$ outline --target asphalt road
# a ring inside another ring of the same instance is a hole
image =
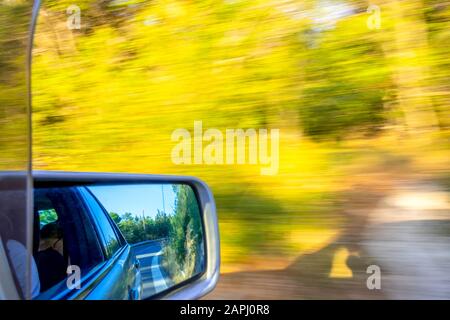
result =
[[[164,290],[171,286],[171,281],[161,266],[162,250],[163,246],[161,241],[154,241],[147,244],[136,246],[134,250],[137,258],[139,260],[143,287],[143,298],[148,297]]]

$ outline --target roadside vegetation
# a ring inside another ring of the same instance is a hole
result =
[[[211,186],[217,203],[221,236],[222,272],[287,268],[295,259],[326,247],[357,219],[342,213],[353,203],[345,196],[357,185],[365,185],[363,194],[387,189],[381,183],[427,178],[448,184],[450,97],[450,4],[435,0],[381,1],[344,0],[340,1],[176,1],[76,1],[81,10],[81,29],[68,30],[66,8],[74,2],[70,0],[50,0],[43,2],[35,37],[32,77],[33,95],[33,169],[173,174],[197,176]],[[175,165],[170,155],[174,144],[170,136],[175,129],[185,128],[191,132],[195,120],[202,120],[204,129],[215,128],[223,132],[228,128],[275,128],[280,130],[279,173],[272,176],[262,176],[258,165]],[[121,224],[127,237],[135,241],[165,236],[169,230],[153,220],[137,221],[121,216]],[[174,257],[198,244],[193,232],[185,239],[172,242],[166,255]],[[381,29],[369,29],[367,9],[370,3],[379,5],[381,10]],[[186,220],[186,212],[179,212],[179,230],[190,230],[197,222]],[[179,274],[182,266],[193,265],[194,257],[171,266],[173,275]],[[160,221],[170,219],[161,212]]]
[[[171,219],[171,227],[166,245],[163,251],[163,266],[175,284],[187,279],[203,271],[205,260],[205,254],[200,211],[195,195],[191,187],[184,185],[178,185],[173,187],[176,193],[175,208],[175,212]]]
[[[159,211],[154,218],[148,216],[144,217],[137,216],[132,213],[126,213],[122,215],[112,212],[110,212],[110,216],[118,226],[128,243],[135,244],[144,241],[168,238],[171,227],[171,217],[162,211]]]

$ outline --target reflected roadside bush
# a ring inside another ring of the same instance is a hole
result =
[[[175,212],[171,219],[171,226],[168,238],[163,249],[163,265],[169,274],[174,283],[178,283],[187,279],[204,270],[205,255],[201,217],[196,197],[191,187],[184,185],[173,186],[176,193],[175,208]]]

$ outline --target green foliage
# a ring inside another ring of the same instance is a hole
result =
[[[318,44],[307,50],[306,83],[304,90],[304,98],[300,102],[299,108],[305,133],[315,138],[339,138],[344,137],[355,128],[363,131],[381,126],[384,122],[384,100],[387,90],[392,86],[380,43],[377,42],[373,31],[358,27],[365,24],[366,15],[353,15],[340,21],[334,29],[326,30],[314,36]]]
[[[184,185],[177,185],[173,187],[176,194],[175,207],[175,213],[171,218],[171,224],[170,235],[164,252],[167,263],[166,268],[174,281],[177,283],[190,277],[200,272],[204,265],[204,255],[203,236],[200,212],[196,197],[191,187]]]
[[[118,224],[120,223],[122,219],[121,218],[119,214],[112,212],[108,213],[110,214],[110,216],[115,223]]]
[[[170,217],[163,212],[159,211],[158,212],[154,219],[150,217],[139,217],[127,212],[121,216],[118,214],[113,212],[109,213],[111,217],[118,226],[128,243],[133,244],[138,243],[143,241],[167,238],[169,236],[170,224]]]
[[[53,209],[50,209],[46,210],[40,210],[39,213],[39,217],[40,225],[43,226],[49,223],[54,222],[58,220],[58,217],[56,211]]]

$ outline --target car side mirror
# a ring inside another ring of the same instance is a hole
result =
[[[81,272],[78,288],[64,288],[67,299],[80,297],[96,299],[122,298],[124,294],[120,288],[124,289],[131,299],[196,299],[205,295],[215,287],[219,276],[220,254],[218,224],[214,199],[211,191],[207,185],[197,178],[182,176],[125,174],[51,172],[37,171],[33,173],[34,183],[34,253],[39,271],[42,252],[47,249],[56,250],[68,261],[67,266],[75,265]],[[77,230],[83,222],[93,226],[83,226],[83,232],[88,233],[90,229],[95,230],[82,241],[90,241],[97,236],[101,249],[94,253],[96,245],[77,243]],[[46,293],[41,298],[52,298],[51,294],[61,294],[57,284],[51,283],[45,286]],[[99,272],[95,287],[91,285],[94,267],[111,271]],[[98,262],[95,266],[87,259],[88,255],[97,257]],[[42,293],[44,277],[40,276]],[[66,278],[59,285],[70,283]],[[112,286],[112,281],[118,285]]]

